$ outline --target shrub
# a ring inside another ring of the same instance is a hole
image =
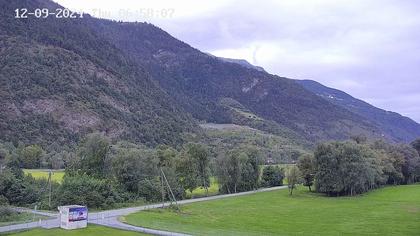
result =
[[[11,218],[12,218],[18,214],[18,213],[8,206],[6,205],[0,205],[0,222],[6,222],[11,220]]]
[[[262,186],[267,187],[282,186],[283,184],[284,173],[283,172],[281,168],[277,166],[268,166],[263,169],[263,170],[261,182]]]
[[[111,181],[104,179],[99,179],[95,178],[82,174],[83,175],[65,176],[61,185],[57,191],[56,194],[55,205],[64,205],[75,204],[86,205],[93,208],[104,208],[111,207],[115,203],[124,201],[121,194]]]

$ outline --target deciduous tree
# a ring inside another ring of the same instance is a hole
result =
[[[299,182],[300,178],[299,177],[299,169],[294,165],[288,169],[286,176],[287,178],[289,191],[290,195],[292,195],[294,190]]]
[[[301,156],[297,164],[298,167],[303,181],[303,185],[308,187],[310,192],[311,190],[312,192],[311,187],[313,185],[316,171],[315,170],[315,165],[313,156],[308,154],[304,154],[306,155]]]

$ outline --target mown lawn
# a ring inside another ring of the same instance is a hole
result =
[[[147,235],[141,233],[129,231],[125,231],[106,227],[94,225],[88,225],[88,227],[83,229],[72,230],[56,229],[36,229],[10,234],[7,235],[20,236],[58,236],[56,235],[65,236],[136,236]]]
[[[196,235],[330,235],[338,236],[343,235],[420,235],[420,185],[411,185],[409,186],[386,187],[361,196],[333,198],[309,192],[302,187],[291,198],[286,190],[281,190],[219,200],[190,204],[182,207],[181,214],[168,209],[162,210],[153,210],[132,214],[122,219],[131,224],[147,227],[188,233]]]
[[[31,169],[24,169],[24,173],[32,175],[35,179],[39,179],[43,178],[48,179],[49,171],[45,170]],[[62,180],[64,176],[64,171],[52,171],[52,175],[51,177],[52,181],[56,182],[61,183]]]

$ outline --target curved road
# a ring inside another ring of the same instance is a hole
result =
[[[123,216],[140,211],[151,209],[160,208],[170,205],[170,201],[165,203],[155,204],[134,207],[117,209],[91,213],[89,213],[88,218],[89,223],[101,225],[114,228],[145,233],[156,235],[169,236],[182,236],[187,235],[174,232],[163,231],[134,226],[120,222],[118,219],[121,216]],[[34,228],[38,227],[47,228],[55,228],[59,227],[58,213],[51,213],[20,208],[16,209],[18,210],[51,217],[54,219],[51,219],[35,222],[0,227],[0,233]],[[192,199],[177,201],[181,205],[197,202],[213,200],[246,195],[263,192],[278,190],[287,188],[287,186],[278,186],[280,187],[264,188],[258,190],[231,194],[218,195],[214,196]]]

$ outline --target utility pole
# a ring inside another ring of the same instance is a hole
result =
[[[49,172],[48,181],[49,195],[48,204],[50,210],[51,208],[51,202],[52,188],[51,179],[52,171],[50,168]]]
[[[167,186],[172,197],[171,204],[173,199],[173,201],[174,201],[177,208],[178,208],[177,200],[176,199],[170,186],[166,177],[166,176],[163,171],[161,167],[161,172],[163,176]]]
[[[164,183],[163,172],[162,168],[160,168],[161,172],[160,174],[161,186],[161,190],[162,204],[162,208],[164,207],[165,197]]]

